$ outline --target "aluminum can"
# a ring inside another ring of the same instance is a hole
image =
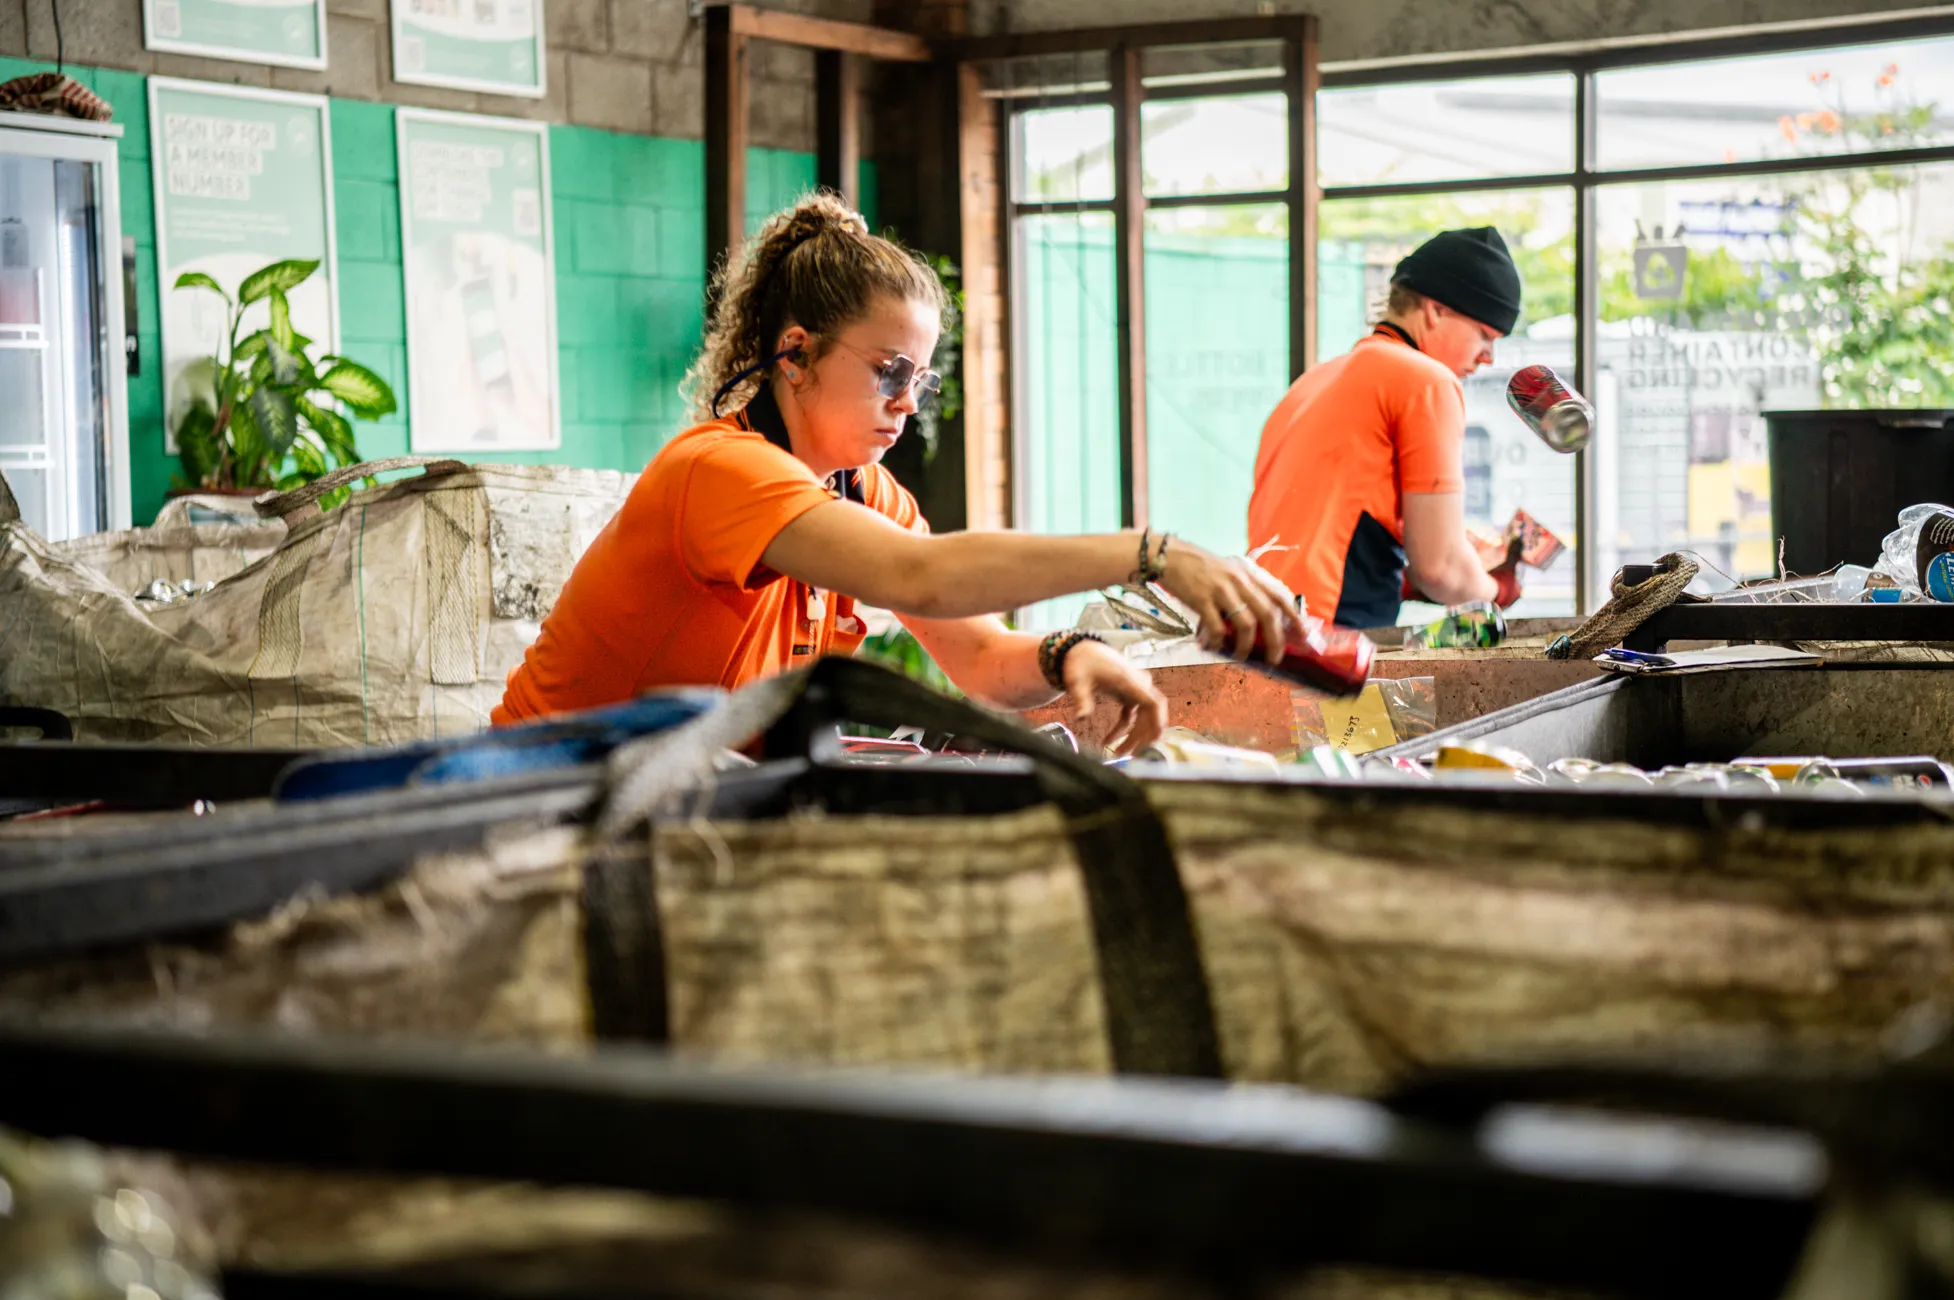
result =
[[[1506,397],[1511,408],[1545,444],[1557,452],[1570,453],[1583,449],[1591,437],[1594,418],[1593,407],[1569,386],[1547,365],[1535,364],[1516,371],[1508,381]]]

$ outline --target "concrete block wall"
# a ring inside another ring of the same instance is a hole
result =
[[[497,454],[495,460],[637,470],[686,422],[677,386],[700,343],[704,297],[704,158],[702,142],[553,124],[550,133],[558,319],[562,446],[554,451]],[[409,452],[406,334],[393,105],[333,98],[331,116],[342,351],[379,371],[393,386],[402,409],[384,421],[355,423],[360,450],[369,459]],[[136,241],[138,334],[143,371],[129,382],[131,487],[136,523],[146,522],[162,504],[178,462],[164,451],[160,321],[145,76],[138,73],[70,65],[70,73],[109,102],[122,129],[119,184],[124,234]],[[749,227],[814,184],[815,163],[811,152],[756,147],[749,152]],[[875,221],[876,169],[863,164],[862,209]],[[0,57],[0,80],[47,67],[38,61]]]
[[[51,61],[57,56],[53,5],[59,4],[67,62],[88,67],[328,94],[337,99],[383,102],[526,118],[621,132],[696,139],[703,136],[702,33],[685,0],[545,0],[548,96],[533,100],[393,82],[388,0],[328,0],[328,69],[318,73],[144,50],[140,0],[0,0],[0,55]],[[753,56],[751,143],[762,147],[811,151],[814,147],[813,58],[807,51],[759,42]],[[874,0],[774,0],[768,5],[848,21],[871,21]]]
[[[1321,60],[1327,64],[1403,57],[1520,49],[1542,45],[1697,32],[1759,24],[1884,17],[1905,6],[1882,0],[1616,0],[1456,0],[1435,8],[1425,0],[969,0],[970,29],[983,34],[1275,14],[1312,13],[1320,17]]]

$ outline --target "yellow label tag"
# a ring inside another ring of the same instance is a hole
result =
[[[1398,743],[1379,683],[1371,682],[1353,699],[1325,699],[1321,706],[1326,744],[1354,755],[1362,755]]]

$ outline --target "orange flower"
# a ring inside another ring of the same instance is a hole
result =
[[[1895,82],[1896,78],[1894,72],[1888,71],[1880,76],[1877,80],[1877,86],[1883,88],[1892,86]]]
[[[1839,117],[1833,110],[1827,109],[1818,114],[1816,121],[1817,129],[1823,133],[1828,134],[1836,133],[1840,128],[1841,123]]]
[[[1830,75],[1829,71],[1819,71],[1810,74],[1810,82],[1815,86],[1821,85],[1830,80]]]
[[[1731,163],[1737,161],[1737,154],[1734,148],[1727,148],[1724,152],[1724,162]]]
[[[1796,115],[1797,126],[1801,129],[1810,130],[1818,120],[1818,113],[1807,110]]]
[[[1781,133],[1788,142],[1795,142],[1797,137],[1797,130],[1791,116],[1780,116],[1778,124]]]

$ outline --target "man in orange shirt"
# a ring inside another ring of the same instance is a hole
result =
[[[1257,457],[1247,533],[1263,567],[1304,598],[1310,612],[1351,627],[1392,626],[1407,594],[1449,605],[1482,599],[1509,605],[1519,597],[1517,577],[1511,566],[1488,574],[1465,532],[1462,465],[1465,416],[1462,378],[1493,360],[1493,343],[1513,329],[1521,307],[1521,278],[1502,238],[1492,226],[1442,232],[1403,259],[1394,271],[1385,319],[1346,355],[1310,368],[1289,388],[1264,427]]]

